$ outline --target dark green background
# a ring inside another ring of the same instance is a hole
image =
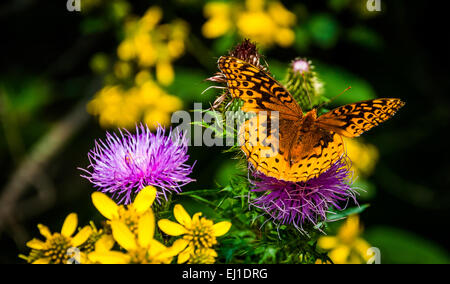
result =
[[[329,93],[352,86],[352,91],[342,96],[335,104],[357,100],[373,93],[380,97],[397,97],[405,101],[406,105],[392,120],[364,135],[366,141],[376,145],[380,152],[380,159],[375,172],[369,181],[376,189],[376,194],[368,201],[371,205],[361,216],[365,229],[365,238],[382,251],[382,261],[395,263],[448,262],[449,243],[447,234],[450,198],[450,173],[448,143],[450,97],[448,28],[448,14],[437,2],[423,1],[383,1],[383,10],[379,15],[372,17],[359,16],[351,8],[339,9],[339,3],[359,1],[283,1],[286,7],[293,8],[299,19],[299,33],[309,34],[304,39],[298,38],[294,47],[283,49],[275,47],[264,52],[275,74],[282,74],[284,66],[297,56],[313,59]],[[116,28],[107,25],[92,33],[83,32],[84,17],[80,14],[66,12],[65,1],[3,1],[0,5],[0,86],[8,101],[8,108],[2,100],[0,139],[0,196],[18,167],[28,159],[35,143],[79,103],[88,100],[101,86],[101,81],[90,71],[89,62],[93,54],[100,52],[113,54],[117,45]],[[78,212],[82,225],[98,214],[90,202],[91,185],[81,177],[77,167],[87,167],[87,153],[96,138],[104,138],[104,133],[93,116],[85,123],[80,123],[81,128],[56,154],[42,166],[39,181],[53,188],[54,197],[46,206],[19,204],[8,218],[0,214],[5,226],[0,227],[0,263],[23,263],[16,255],[29,251],[23,246],[27,240],[38,236],[37,223],[49,225],[53,231],[59,230],[66,215],[73,211]],[[133,1],[133,13],[140,15],[153,3],[159,3],[163,8],[165,21],[179,16],[191,24],[191,32],[210,52],[200,59],[188,53],[176,62],[177,79],[169,89],[172,94],[182,96],[187,110],[200,98],[199,92],[209,86],[201,80],[215,72],[215,61],[221,48],[232,48],[227,43],[216,41],[203,39],[200,30],[205,20],[202,14],[202,1]],[[198,180],[184,189],[209,188],[226,179],[233,162],[220,148],[190,147],[190,153],[197,162],[193,176]],[[36,195],[35,185],[30,185],[24,199]],[[308,13],[302,18],[302,7],[307,8]],[[212,96],[205,96],[203,102],[212,101]]]

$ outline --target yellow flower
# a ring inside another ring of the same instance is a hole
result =
[[[138,226],[141,216],[151,211],[151,207],[156,197],[156,189],[151,186],[147,186],[138,193],[133,203],[127,206],[117,204],[105,194],[100,192],[94,192],[92,195],[92,202],[99,212],[109,221],[106,222],[112,226],[112,223],[117,221],[126,225],[132,233],[137,234],[138,230]]]
[[[206,258],[210,260],[212,255],[215,255],[210,251],[203,250],[197,251],[199,249],[206,249],[210,248],[217,243],[216,237],[222,236],[228,232],[231,226],[231,223],[227,221],[223,221],[216,224],[212,221],[200,216],[203,214],[201,212],[195,213],[192,218],[190,216],[183,207],[182,205],[178,204],[174,206],[174,216],[178,223],[173,222],[167,219],[163,219],[158,222],[158,225],[161,230],[168,235],[175,236],[183,236],[182,239],[188,242],[188,247],[178,255],[178,263],[183,263],[191,259],[196,258],[196,253],[203,254],[203,256],[207,255]]]
[[[105,264],[149,264],[170,263],[175,256],[186,247],[188,241],[180,240],[176,241],[170,248],[153,239],[155,226],[154,216],[151,210],[148,210],[140,217],[137,228],[137,237],[129,228],[128,224],[120,220],[116,219],[111,221],[112,234],[114,239],[127,252],[113,251],[111,249],[110,240],[106,239],[99,240],[95,251],[89,254],[90,261]]]
[[[158,124],[165,126],[170,124],[171,113],[182,108],[182,101],[177,97],[168,94],[153,81],[152,81],[148,72],[141,71],[135,77],[136,86],[124,91],[120,85],[106,86],[95,95],[94,99],[89,102],[87,106],[87,111],[93,115],[98,115],[100,124],[104,127],[117,127],[130,128],[135,127],[136,123],[142,119],[147,123],[149,127],[155,129]]]
[[[104,236],[106,235],[103,229],[97,229],[97,228],[93,222],[92,220],[90,223],[91,231],[91,233],[88,239],[80,246],[80,250],[84,252],[85,253],[89,253],[95,250],[95,246],[98,241]]]
[[[203,35],[207,38],[216,38],[222,36],[236,28],[238,32],[242,37],[250,39],[264,46],[270,46],[276,43],[282,47],[287,47],[293,44],[296,35],[292,29],[296,22],[296,16],[284,7],[282,3],[278,1],[271,1],[267,3],[265,0],[247,0],[244,7],[238,4],[234,4],[221,2],[209,2],[204,7],[204,16],[208,19],[202,28]]]
[[[142,18],[131,18],[125,25],[125,38],[119,45],[117,49],[118,58],[124,61],[135,60],[141,67],[146,68],[156,66],[157,81],[163,85],[168,85],[172,83],[174,79],[174,74],[172,64],[173,61],[183,55],[185,50],[185,43],[189,30],[187,22],[177,19],[167,24],[160,24],[162,17],[162,9],[156,6],[149,8]]]
[[[98,115],[100,124],[104,127],[113,127],[113,126],[129,128],[130,127],[134,127],[139,118],[141,111],[139,105],[131,104],[131,96],[127,96],[132,92],[125,92],[120,86],[114,85],[116,86],[106,86],[95,95],[94,99],[89,102],[87,106],[87,111],[93,115]]]
[[[190,256],[189,261],[188,259],[188,264],[211,264],[215,263],[215,259],[218,255],[214,249],[206,248],[201,248],[194,250],[194,251]]]
[[[216,38],[222,36],[228,32],[232,28],[231,15],[231,8],[228,3],[220,2],[207,2],[204,7],[204,16],[210,19],[202,26],[202,31],[203,35],[207,38]]]
[[[328,261],[325,261],[321,259],[317,259],[315,263],[316,264],[332,264]]]
[[[94,70],[100,71],[112,67],[111,73],[105,75],[106,84],[87,105],[87,109],[90,114],[99,116],[99,122],[102,127],[134,128],[137,122],[144,120],[153,131],[159,125],[166,126],[170,124],[171,113],[182,108],[182,101],[178,98],[167,93],[159,86],[168,86],[174,81],[175,77],[173,62],[185,53],[186,42],[189,32],[189,27],[187,23],[179,18],[167,23],[160,23],[163,17],[162,9],[156,5],[148,9],[142,17],[129,16],[124,23],[124,37],[117,48],[118,61],[110,65],[105,62],[104,58],[98,57],[93,58],[92,63]],[[150,74],[150,68],[154,75],[154,80]],[[135,83],[134,87],[129,85],[130,81]],[[168,105],[167,100],[171,101]]]
[[[337,264],[358,263],[366,263],[370,257],[367,253],[370,246],[365,240],[360,237],[361,231],[358,215],[352,215],[347,218],[345,223],[340,227],[337,236],[324,236],[320,237],[317,244],[321,248],[329,251],[329,256],[332,261]]]
[[[346,151],[348,156],[351,161],[352,165],[352,169],[356,175],[370,176],[375,168],[379,156],[378,149],[374,145],[368,144],[363,143],[356,139],[344,138],[344,140],[346,147]]]
[[[48,227],[41,224],[37,225],[42,236],[46,238],[45,242],[38,239],[33,239],[26,244],[32,251],[29,257],[21,256],[29,262],[35,264],[63,264],[68,263],[69,259],[73,257],[72,253],[86,242],[90,236],[92,231],[91,227],[86,226],[79,231],[76,235],[72,237],[76,230],[78,225],[78,219],[77,214],[71,213],[66,218],[62,228],[61,233],[51,233]]]

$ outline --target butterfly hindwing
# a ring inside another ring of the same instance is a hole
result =
[[[256,170],[261,172],[268,176],[283,180],[301,182],[317,176],[327,170],[331,164],[341,158],[344,151],[342,137],[336,133],[325,130],[316,129],[313,131],[304,131],[300,120],[294,121],[290,121],[286,119],[280,119],[278,127],[267,128],[269,118],[261,114],[250,119],[244,123],[240,130],[240,145],[248,160]]]

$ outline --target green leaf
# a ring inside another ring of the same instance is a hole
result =
[[[215,179],[218,184],[223,185],[227,185],[233,177],[237,176],[235,175],[243,174],[242,170],[237,167],[236,165],[236,161],[234,160],[229,160],[221,164],[220,166],[216,172],[216,174]]]
[[[377,33],[370,29],[366,27],[362,26],[358,26],[351,28],[348,32],[348,39],[353,42],[360,45],[361,46],[372,49],[378,49],[382,47],[383,45],[383,40]]]
[[[297,26],[294,28],[295,36],[295,48],[300,52],[305,52],[309,47],[311,43],[311,39],[309,33],[302,27]]]
[[[374,198],[376,194],[376,189],[375,185],[367,180],[360,177],[357,178],[352,185],[352,188],[356,189],[359,193],[360,194],[359,198],[360,200],[364,200],[366,201]]]
[[[173,83],[167,88],[169,93],[176,95],[186,102],[189,103],[193,101],[196,102],[204,102],[209,104],[218,93],[217,90],[210,90],[202,94],[205,89],[211,85],[203,81],[208,77],[204,72],[194,69],[179,67],[175,67],[175,78]]]
[[[105,20],[101,18],[91,17],[86,17],[86,18],[82,20],[80,27],[81,31],[82,34],[86,35],[98,33],[102,32],[109,28],[110,24],[107,24]]]
[[[327,65],[321,62],[313,61],[314,65],[316,66],[315,70],[318,74],[319,78],[324,84],[324,96],[328,98],[332,98],[340,94],[350,86],[352,88],[333,100],[333,105],[341,105],[355,102],[363,100],[367,100],[376,98],[376,93],[370,84],[363,79],[341,68]]]
[[[375,227],[366,231],[364,235],[366,239],[371,245],[380,249],[381,257],[381,263],[404,264],[449,264],[450,260],[449,256],[445,249],[430,241],[406,231],[390,227]]]
[[[222,55],[227,53],[236,43],[237,42],[236,38],[235,33],[226,33],[225,35],[215,40],[213,46],[214,53],[218,55]]]
[[[269,60],[268,63],[270,72],[277,81],[280,81],[284,79],[286,75],[287,70],[289,66],[288,64],[275,60]]]
[[[342,219],[350,215],[356,214],[360,214],[361,213],[370,206],[369,204],[365,204],[358,207],[354,207],[343,210],[336,214],[331,214],[328,216],[328,220],[330,220],[330,221]]]

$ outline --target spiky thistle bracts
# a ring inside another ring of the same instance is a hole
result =
[[[267,66],[261,63],[261,56],[258,52],[257,48],[256,43],[252,43],[249,39],[245,39],[229,51],[228,55],[242,60],[264,71],[269,72]],[[224,93],[217,98],[212,105],[212,109],[218,109],[222,106],[225,105],[223,110],[228,109],[226,110],[240,109],[242,102],[239,100],[231,99],[229,94],[227,88],[222,86],[211,86],[204,91],[206,91],[211,88],[224,89]],[[221,84],[226,84],[226,80],[224,74],[219,72],[213,76],[205,80],[208,81]]]

